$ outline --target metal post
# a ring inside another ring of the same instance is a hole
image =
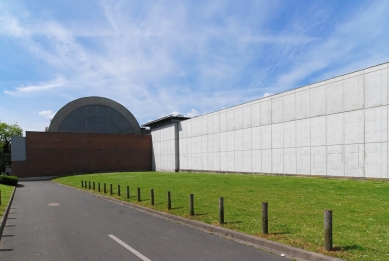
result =
[[[127,186],[127,198],[130,198],[130,193],[129,186]]]
[[[113,193],[112,184],[110,184],[110,193],[112,196]]]
[[[92,182],[88,181],[88,188],[91,189],[91,183]]]
[[[120,196],[120,185],[118,185],[118,196]]]
[[[138,187],[137,190],[137,199],[139,203],[141,200],[141,196],[140,187]]]
[[[83,180],[81,180],[81,184],[82,188],[84,188],[84,184]]]
[[[325,210],[324,213],[324,246],[325,250],[330,251],[332,250],[332,210]]]
[[[171,192],[169,191],[167,191],[167,205],[169,211],[171,208]]]
[[[101,191],[100,186],[100,182],[98,182],[98,192],[100,192]]]
[[[106,183],[104,183],[104,193],[108,192],[106,190]]]
[[[151,205],[154,205],[154,189],[151,189],[150,193],[151,201]]]
[[[224,199],[225,198],[221,197],[219,199],[219,224],[224,224]]]
[[[194,214],[194,194],[190,194],[190,215],[193,216]]]
[[[264,234],[268,234],[268,202],[262,202],[262,233]]]

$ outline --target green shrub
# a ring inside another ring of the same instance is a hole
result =
[[[13,176],[1,175],[0,178],[0,183],[6,185],[16,186],[18,183],[18,178],[17,176]]]

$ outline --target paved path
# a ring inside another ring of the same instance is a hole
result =
[[[34,182],[22,182],[16,193],[0,244],[0,260],[105,260],[186,260],[260,260],[273,261],[286,259],[276,255],[182,225],[152,216],[121,205],[115,204],[69,188],[47,181],[36,181]]]

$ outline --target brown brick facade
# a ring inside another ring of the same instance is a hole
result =
[[[26,132],[26,147],[27,161],[16,161],[12,162],[12,174],[21,177],[62,176],[74,174],[125,171],[147,171],[151,170],[151,160],[152,146],[151,135],[123,134],[97,134],[75,133],[41,132]]]

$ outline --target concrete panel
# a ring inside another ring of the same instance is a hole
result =
[[[295,148],[284,148],[284,162],[283,164],[284,172],[282,173],[287,174],[296,174],[297,170],[297,149]]]
[[[388,103],[387,97],[388,93],[387,74],[387,69],[380,70],[368,73],[365,76],[365,108],[373,107],[374,106],[387,105]]]
[[[251,138],[252,142],[252,149],[254,150],[261,149],[261,128],[263,127],[255,127],[250,130],[252,130],[252,134]]]
[[[243,108],[243,128],[248,128],[252,126],[252,105],[248,105],[244,107]]]
[[[227,112],[223,110],[224,111],[221,111],[219,115],[220,119],[220,132],[226,132],[227,130]]]
[[[381,107],[377,107],[366,109],[365,110],[365,141],[366,143],[377,142],[382,142],[387,141],[387,132],[388,124],[387,115],[388,111],[387,110],[387,106],[379,106]]]
[[[196,136],[198,136],[202,135],[202,129],[203,131],[202,124],[202,120],[204,116],[199,116],[201,117],[197,117],[196,124],[197,129],[196,132]],[[206,126],[205,127],[206,129]]]
[[[344,84],[342,80],[326,84],[326,99],[327,97],[326,104],[326,113],[329,114],[337,113],[345,111],[344,110]]]
[[[207,136],[209,135],[203,135],[205,136],[201,136],[201,153],[205,153],[208,152],[208,138]]]
[[[187,138],[192,137],[192,120],[188,120],[184,122],[186,123],[186,124],[185,133],[186,131],[186,136]]]
[[[261,173],[262,171],[261,163],[262,157],[262,155],[261,150],[252,150],[251,152],[251,156],[252,172],[257,173]]]
[[[332,176],[344,176],[345,161],[344,160],[345,155],[344,154],[344,146],[342,145],[334,145],[332,146],[327,146],[327,175]]]
[[[365,130],[364,121],[364,110],[358,110],[354,111],[346,112],[344,114],[344,144],[364,143],[364,134]]]
[[[284,174],[283,166],[284,160],[284,156],[283,154],[284,152],[282,148],[278,149],[272,149],[272,173]]]
[[[327,145],[326,144],[326,116],[319,116],[321,117],[317,117],[311,118],[311,146]]]
[[[272,140],[272,145],[271,143],[272,148],[283,148],[283,123],[279,123],[277,124],[273,124],[272,127],[272,132],[271,136]]]
[[[364,177],[364,144],[353,144],[349,145],[345,145],[344,147],[345,153],[345,176],[354,177]]]
[[[221,151],[220,138],[220,133],[215,133],[213,136],[213,141],[214,145],[213,148],[214,152],[219,152]]]
[[[231,151],[227,152],[227,158],[228,160],[227,165],[228,171],[233,172],[235,171],[235,153],[234,151]]]
[[[283,147],[285,148],[296,147],[297,143],[296,142],[296,121],[291,121],[289,122],[284,122],[283,125]]]
[[[243,129],[242,137],[243,143],[242,150],[251,150],[252,148],[252,128],[245,128],[247,129]]]
[[[207,135],[207,152],[214,152],[214,134],[209,134],[211,135]]]
[[[261,163],[262,173],[272,173],[272,150],[270,149],[266,149],[261,151]]]
[[[243,151],[242,158],[243,166],[242,171],[248,173],[250,173],[252,170],[252,154],[251,150],[247,150],[249,151]]]
[[[267,125],[271,123],[271,101],[268,97],[268,99],[263,99],[261,100],[260,111],[260,125]]]
[[[180,169],[188,169],[187,166],[187,154],[185,154],[181,153],[180,156]]]
[[[364,108],[364,75],[358,75],[351,78],[344,80],[344,110],[347,111],[355,110]]]
[[[271,113],[272,121],[271,121],[273,124],[283,122],[283,103],[282,101],[283,97],[276,97],[271,100]]]
[[[290,90],[291,94],[283,96],[282,98],[283,100],[283,121],[288,121],[295,120],[296,118],[296,98],[295,91],[291,91]]]
[[[326,113],[326,91],[325,86],[318,86],[320,87],[313,88],[309,91],[311,91],[310,95],[311,99],[311,117],[325,115]]]
[[[344,113],[339,113],[337,114],[327,115],[327,145],[339,145],[344,144]]]
[[[301,91],[296,90],[296,95],[295,93],[296,99],[296,119],[301,119],[310,117],[311,108],[310,101],[311,103],[310,93],[310,89],[305,89],[307,90]]]
[[[243,172],[243,155],[242,151],[235,151],[234,154],[235,152],[234,158],[235,162],[234,169],[235,172]]]
[[[315,147],[311,147],[311,174],[314,175],[327,175],[326,170],[327,166],[326,157],[326,146],[317,146]]]
[[[260,126],[261,113],[261,103],[258,101],[251,106],[253,108],[251,109],[252,117],[251,122],[253,127]]]
[[[235,114],[233,109],[231,109],[227,111],[227,131],[235,130],[235,121],[234,116]]]
[[[196,153],[196,161],[195,170],[201,170],[203,169],[202,162],[203,158],[202,157],[203,154],[199,153]]]
[[[234,151],[235,149],[235,143],[234,139],[235,139],[234,131],[228,131],[227,134],[227,151]]]
[[[215,152],[214,155],[214,163],[213,167],[215,171],[221,171],[221,153],[219,152]]]
[[[207,135],[208,133],[208,115],[205,115],[200,117],[201,121],[201,135]]]
[[[219,115],[220,115],[219,113],[215,113],[213,116],[213,129],[214,133],[219,133],[220,131],[220,119]]]
[[[224,132],[220,133],[220,150],[221,152],[225,152],[228,151],[227,146],[227,132]]]
[[[243,110],[242,106],[238,106],[238,107],[234,109],[234,129],[242,129],[243,123]]]
[[[272,125],[267,125],[263,126],[260,126],[261,142],[261,149],[269,149],[271,148],[272,136]]]
[[[207,153],[207,170],[210,171],[214,171],[214,153]]]
[[[236,151],[241,151],[243,148],[243,130],[241,129],[239,130],[235,130],[234,133],[234,144],[235,142],[234,149]]]
[[[187,152],[187,139],[180,139],[179,142],[179,153],[182,154],[186,154]]]
[[[370,178],[387,178],[387,142],[382,142],[384,143],[369,143],[365,144],[365,177]]]
[[[311,144],[311,119],[309,118],[307,119],[297,120],[296,123],[296,146],[299,147],[303,147],[310,146]]]
[[[208,114],[207,125],[207,134],[212,134],[214,133],[213,129],[214,125],[213,123],[214,119],[214,114],[210,114],[209,116]]]
[[[200,154],[201,160],[201,165],[202,163],[200,170],[209,170],[208,167],[208,153],[202,153]]]

